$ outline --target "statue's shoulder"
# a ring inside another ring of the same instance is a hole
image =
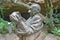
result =
[[[36,20],[41,19],[43,18],[39,15],[41,14],[37,14],[33,16],[31,20]]]

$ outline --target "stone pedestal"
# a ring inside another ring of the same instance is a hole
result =
[[[16,34],[12,33],[14,34],[8,34],[4,35],[0,34],[0,40],[19,40],[19,38]]]

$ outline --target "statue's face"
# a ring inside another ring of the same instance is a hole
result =
[[[31,8],[31,11],[32,13],[36,13],[37,11],[35,8]]]
[[[30,8],[29,12],[30,10],[30,14],[34,14],[33,15],[39,12],[39,9],[36,9],[35,7],[31,7],[33,8]]]
[[[40,12],[40,8],[41,9],[39,5],[35,3],[34,3],[30,6],[29,13],[32,15],[34,15]]]

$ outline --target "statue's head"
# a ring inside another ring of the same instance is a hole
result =
[[[33,14],[39,13],[41,10],[41,9],[40,5],[39,5],[35,3],[30,6],[30,11],[29,12]]]

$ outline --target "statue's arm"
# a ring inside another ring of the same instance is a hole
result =
[[[31,34],[31,31],[33,34],[33,29],[29,27],[31,25],[27,25],[25,22],[21,21],[19,23],[21,27],[22,27],[24,32],[21,32],[17,31],[18,33],[23,35],[27,34]]]
[[[14,12],[10,15],[10,19],[16,23],[17,27],[18,27],[19,24],[19,28],[24,30],[22,31],[18,31],[18,29],[16,30],[17,32],[18,33],[23,35],[29,33],[30,30],[32,33],[32,29],[29,27],[30,26],[25,23],[26,21],[23,17],[22,18],[20,14],[17,13],[19,12]],[[18,25],[17,26],[17,24],[18,24]]]
[[[20,26],[21,24],[23,28],[24,26],[25,33],[23,33],[28,35],[33,33],[39,30],[43,27],[43,24],[41,18],[35,17],[36,18],[32,19],[33,21],[29,22],[30,21],[22,22],[24,21],[20,21]],[[23,32],[18,32],[21,34]],[[36,19],[37,18],[39,19]],[[35,20],[36,21],[34,21],[34,20]]]

